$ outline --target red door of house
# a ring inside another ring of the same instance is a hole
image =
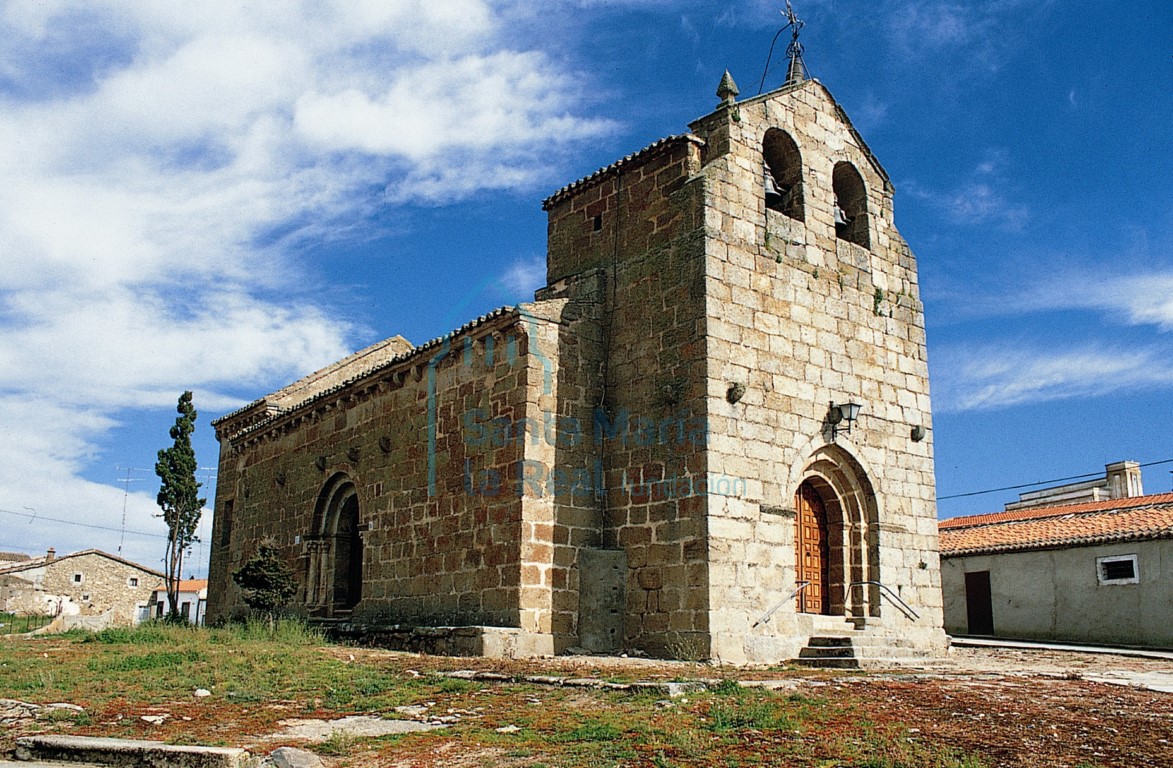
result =
[[[809,485],[804,483],[796,495],[796,536],[798,582],[809,582],[799,593],[798,608],[800,612],[826,614],[830,612],[828,584],[828,545],[826,512],[823,502],[815,490]]]

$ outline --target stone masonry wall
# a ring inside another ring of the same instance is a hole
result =
[[[234,436],[232,422],[218,423],[222,445],[209,589],[209,620],[220,620],[240,611],[243,603],[230,577],[261,538],[273,536],[304,584],[309,569],[306,539],[312,535],[318,495],[329,478],[341,472],[353,480],[358,496],[364,555],[362,600],[354,615],[388,623],[519,625],[522,620],[521,569],[548,555],[532,548],[535,531],[523,529],[523,503],[518,492],[526,441],[517,439],[516,425],[524,427],[529,400],[530,332],[547,320],[526,319],[511,311],[476,324],[344,388]],[[524,610],[529,621],[549,633],[549,598],[527,593]]]
[[[593,428],[600,462],[605,469],[606,504],[601,511],[601,546],[626,552],[624,645],[659,655],[708,656],[704,491],[708,479],[705,464],[705,347],[697,332],[704,317],[703,179],[697,179],[701,149],[693,137],[664,141],[546,203],[550,214],[548,275],[552,286],[567,275],[602,270],[604,300],[601,323],[604,346],[601,368],[606,386]]]
[[[922,614],[914,623],[873,592],[869,611],[880,614],[885,629],[939,643],[941,616],[929,394],[923,321],[914,259],[894,227],[891,189],[884,174],[821,84],[810,82],[719,110],[692,127],[707,143],[705,174],[711,193],[705,219],[709,240],[706,271],[710,472],[747,479],[746,495],[711,500],[709,524],[710,594],[714,655],[728,661],[772,661],[793,656],[806,638],[792,599],[770,622],[754,629],[753,624],[795,587],[794,495],[821,449],[825,459],[855,466],[875,490],[876,521],[848,534],[867,537],[857,545],[884,582]],[[795,140],[801,153],[805,222],[765,208],[762,146],[768,128],[782,128]],[[865,179],[871,250],[835,237],[831,169],[840,161],[850,162]],[[864,408],[850,436],[840,434],[833,449],[825,421],[829,402],[860,401]],[[744,398],[732,404],[725,397],[732,384],[745,386]],[[918,443],[910,435],[914,426],[924,427],[929,437]],[[857,578],[872,570],[837,576]]]
[[[5,609],[13,612],[42,614],[56,610],[56,603],[64,598],[79,607],[81,615],[98,615],[114,610],[113,624],[129,626],[135,622],[138,607],[148,606],[154,589],[162,585],[162,575],[93,552],[61,557],[36,569],[5,575],[3,588],[8,597]],[[80,575],[80,581],[75,581],[75,575]]]

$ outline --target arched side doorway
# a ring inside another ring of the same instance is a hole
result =
[[[316,504],[312,534],[308,537],[309,551],[306,597],[307,607],[316,615],[333,616],[353,609],[362,599],[363,569],[363,545],[361,533],[359,499],[353,482],[344,473],[335,474],[325,485]]]
[[[818,450],[808,461],[795,496],[796,520],[796,580],[812,582],[800,594],[799,611],[806,613],[817,613],[863,619],[869,616],[879,616],[880,606],[878,588],[865,582],[879,582],[879,539],[878,508],[874,489],[865,471],[853,457],[838,446],[828,445]]]

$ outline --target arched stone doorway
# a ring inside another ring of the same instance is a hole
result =
[[[878,507],[875,492],[866,472],[854,457],[838,445],[826,445],[815,452],[806,463],[795,497],[796,519],[796,580],[813,583],[801,591],[798,607],[801,612],[844,616],[855,619],[879,616],[879,545]]]
[[[309,538],[309,565],[306,594],[307,606],[312,614],[324,616],[335,616],[352,610],[362,599],[363,569],[363,545],[361,533],[359,501],[354,483],[343,472],[333,476],[324,486],[316,505],[312,532]]]

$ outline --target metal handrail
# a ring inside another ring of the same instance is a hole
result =
[[[900,598],[898,594],[892,590],[886,585],[878,581],[870,580],[866,581],[851,582],[850,586],[872,585],[878,587],[883,590],[882,595],[885,594],[893,600],[909,615],[915,620],[919,620],[919,614]]]
[[[798,586],[789,594],[775,605],[756,622],[751,627],[755,628],[765,623],[768,623],[774,613],[775,613],[785,604],[799,595],[812,582],[806,581],[801,582],[795,582]]]

